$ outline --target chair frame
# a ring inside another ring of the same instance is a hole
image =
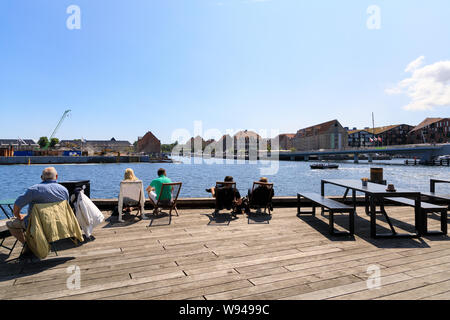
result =
[[[235,182],[224,182],[226,181],[220,182],[216,182],[216,185],[215,190],[216,190],[221,187],[226,186],[232,186],[232,190],[233,189],[237,191],[237,183]],[[214,215],[216,215],[220,210],[224,210],[218,208],[217,196],[215,194],[215,200],[216,200],[215,204],[215,208]],[[232,212],[232,215],[236,216],[236,203],[233,201],[231,208]]]
[[[270,190],[274,190],[273,189],[274,184],[272,183],[258,182],[254,182],[253,185],[251,194],[250,194],[248,199],[249,201],[249,209],[254,208],[260,209],[263,208],[262,206],[252,204],[252,195],[255,190],[258,186],[263,186],[270,187],[269,191]],[[272,196],[270,196],[270,198],[267,202],[265,206],[264,205],[264,214],[267,214],[267,210],[269,215],[271,215],[273,210],[272,207]]]
[[[141,198],[141,195],[144,195],[143,199],[143,203],[141,203],[141,200],[139,200],[139,205],[138,212],[136,215],[136,216],[140,215],[141,220],[143,218],[145,203],[145,199],[144,186],[142,181],[138,181],[142,184],[142,190],[140,190],[141,194],[140,193],[139,198]],[[124,222],[123,218],[123,202],[121,206],[120,199],[120,193],[119,196],[118,211],[119,215],[118,220],[120,222]],[[132,183],[137,183],[137,181],[127,182],[123,182],[122,180],[121,184]]]
[[[17,238],[12,246],[13,247],[8,247],[4,245],[4,241],[9,237],[13,237],[12,236],[8,230],[7,230],[0,232],[0,239],[1,237],[0,247],[7,249],[9,252],[8,257],[7,255],[8,259],[16,246],[18,242]]]
[[[173,209],[178,217],[179,215],[176,205],[177,205],[178,198],[182,187],[182,182],[176,182],[174,183],[166,183],[162,184],[161,191],[156,203],[155,204],[149,196],[150,202],[154,208],[154,213],[158,214],[163,209],[169,209],[169,215],[172,216]],[[170,186],[173,188],[173,186],[177,186],[178,184],[180,187],[176,195],[172,195],[172,200],[169,205],[166,205],[167,201],[168,200],[162,200],[161,198],[165,187]]]

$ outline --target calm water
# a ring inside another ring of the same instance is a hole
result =
[[[91,180],[91,198],[113,198],[118,196],[120,185],[125,169],[129,167],[135,171],[136,176],[143,180],[146,186],[155,178],[156,172],[161,166],[166,169],[169,177],[174,181],[179,181],[183,182],[181,197],[206,197],[210,195],[204,190],[214,185],[216,181],[222,181],[227,174],[233,176],[241,193],[246,194],[252,183],[260,177],[262,168],[268,168],[271,163],[267,161],[255,162],[250,162],[237,161],[232,164],[211,164],[208,160],[199,164],[193,164],[191,159],[181,158],[182,164],[104,164],[82,165],[55,165],[58,172],[60,181],[69,180]],[[279,162],[279,169],[276,175],[265,175],[274,183],[276,195],[285,196],[295,196],[298,191],[311,191],[320,192],[320,180],[327,178],[344,178],[359,179],[363,177],[370,177],[370,165],[366,163],[354,164],[350,162],[341,162],[339,170],[311,170],[309,166],[313,162]],[[421,191],[429,191],[429,178],[439,178],[450,179],[450,167],[431,167],[391,165],[382,160],[382,164],[374,162],[373,166],[384,168],[384,179],[398,187]],[[13,166],[0,166],[0,199],[15,198],[25,191],[27,187],[40,182],[40,175],[45,165],[33,165],[29,166],[15,165]],[[327,194],[334,195],[342,194],[342,189],[327,187]],[[450,185],[438,185],[438,191],[450,193]]]

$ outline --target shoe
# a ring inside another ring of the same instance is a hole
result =
[[[150,220],[149,216],[146,214],[142,214],[142,220]]]
[[[208,193],[212,193],[212,189],[210,188],[211,189],[206,189],[204,190]]]

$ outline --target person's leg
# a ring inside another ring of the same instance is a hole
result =
[[[154,203],[152,204],[156,204],[157,200],[157,196],[155,192],[153,191],[152,190],[149,194],[149,196],[150,200]]]
[[[154,208],[155,208],[153,212],[155,214],[159,213],[156,211],[158,211],[156,207],[157,200],[157,196],[155,192],[154,191],[150,191],[152,192],[149,192],[149,196],[150,200],[151,201]]]
[[[25,230],[24,222],[20,220],[16,219],[9,221],[6,222],[6,225],[12,236],[16,238],[18,240],[23,244],[25,244],[24,230]]]

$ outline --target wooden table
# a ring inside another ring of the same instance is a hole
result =
[[[421,213],[421,193],[416,191],[412,191],[401,189],[397,189],[396,192],[388,192],[385,185],[377,184],[368,182],[367,186],[362,186],[362,180],[342,179],[327,179],[321,181],[321,192],[322,196],[325,196],[325,185],[328,184],[335,185],[346,189],[344,197],[345,197],[351,189],[354,208],[356,212],[356,192],[360,192],[366,194],[366,207],[369,207],[370,223],[370,234],[372,238],[413,238],[420,237],[423,233],[423,227]],[[413,199],[415,202],[414,208],[415,216],[415,233],[405,233],[401,234],[397,233],[389,218],[384,208],[384,203],[385,197],[403,197]],[[376,233],[376,213],[382,213],[385,217],[391,229],[391,233],[383,234]],[[380,205],[380,212],[376,211],[376,204]]]

